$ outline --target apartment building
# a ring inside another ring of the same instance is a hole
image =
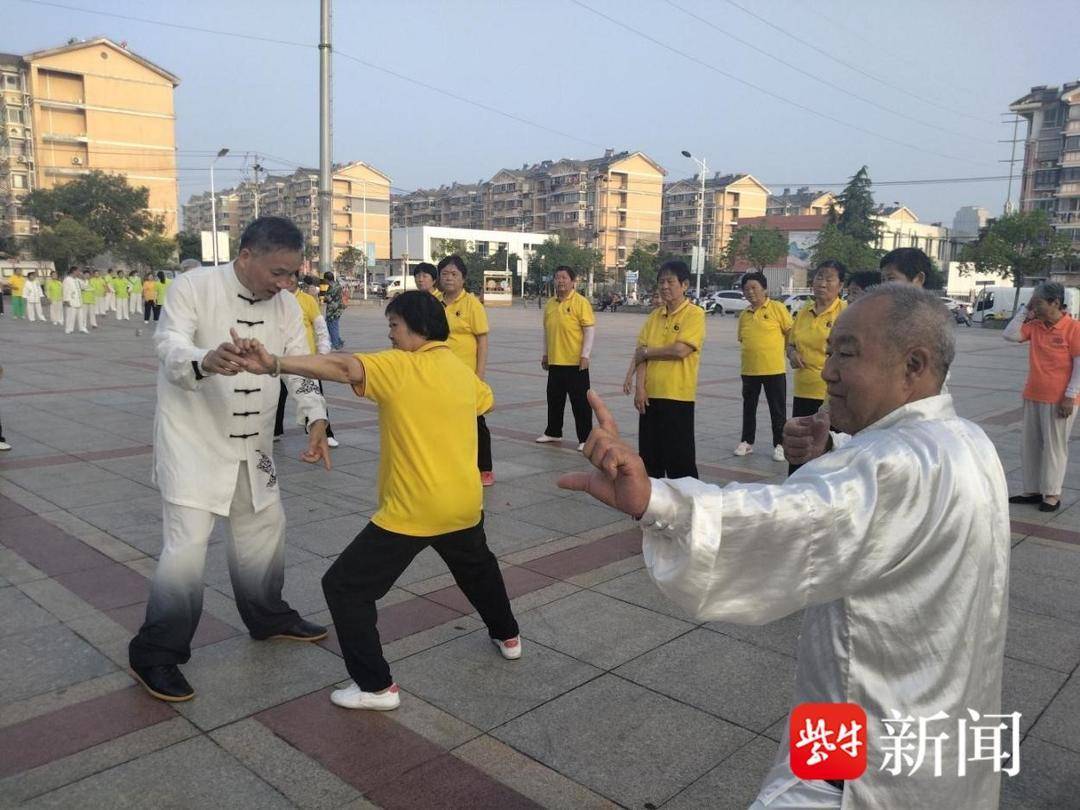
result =
[[[547,160],[517,169],[502,169],[487,181],[475,184],[454,184],[436,189],[423,189],[393,198],[393,227],[437,226],[442,227],[465,227],[482,230],[522,230],[554,234],[575,244],[601,251],[606,269],[615,270],[622,267],[636,242],[659,242],[665,169],[641,152],[618,152],[608,149],[602,157],[584,160],[569,159]]]
[[[734,230],[744,218],[765,216],[770,191],[750,174],[723,174],[717,173],[705,179],[704,224],[704,244],[706,257],[717,257],[724,251]],[[698,216],[701,193],[701,176],[666,184],[664,188],[663,219],[660,243],[661,250],[687,256],[698,243]]]
[[[820,190],[812,190],[806,185],[793,192],[790,188],[784,188],[783,193],[779,195],[769,195],[766,214],[770,216],[802,216],[827,214],[832,206],[839,206],[837,196],[831,192]]]
[[[167,234],[178,231],[178,195],[173,94],[179,78],[120,44],[103,37],[23,55],[0,54],[0,236],[28,237],[36,227],[20,209],[20,200],[34,188],[51,188],[94,170],[123,174],[133,186],[143,186],[149,189],[149,211],[162,218]]]
[[[874,247],[886,251],[902,247],[914,247],[920,249],[942,266],[953,260],[959,251],[959,240],[953,237],[951,230],[940,223],[922,223],[914,212],[906,206],[894,201],[891,205],[879,205],[872,217],[881,224],[877,242]]]

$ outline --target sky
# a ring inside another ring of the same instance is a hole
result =
[[[685,149],[706,160],[710,171],[750,173],[778,194],[786,187],[842,183],[865,163],[874,182],[999,177],[1007,175],[1013,126],[1003,122],[1009,104],[1037,84],[1057,85],[1080,78],[1075,46],[1075,0],[910,0],[904,3],[858,3],[848,0],[335,0],[333,33],[334,65],[333,157],[336,163],[361,159],[388,175],[398,190],[488,179],[500,169],[548,159],[597,157],[607,147],[647,153],[675,179],[692,176],[697,167],[679,153]],[[109,36],[182,78],[175,96],[181,202],[209,187],[209,157],[223,146],[231,150],[216,168],[218,188],[250,176],[254,153],[274,172],[318,165],[318,67],[319,3],[315,0],[140,0],[0,0],[0,52],[25,53],[62,44],[70,38]],[[877,202],[906,204],[924,221],[950,225],[957,207],[980,204],[996,215],[1005,203],[1006,180],[876,186]],[[183,31],[146,20],[204,29]]]

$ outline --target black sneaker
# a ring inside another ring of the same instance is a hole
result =
[[[310,642],[320,641],[328,636],[328,628],[299,618],[295,623],[279,632],[261,640],[282,639]]]
[[[169,702],[181,702],[193,699],[195,692],[176,665],[159,665],[143,667],[136,667],[132,665],[131,672],[147,691],[151,695],[158,699]]]

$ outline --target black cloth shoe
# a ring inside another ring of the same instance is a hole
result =
[[[1009,503],[1020,504],[1032,504],[1042,502],[1042,495],[1038,493],[1032,494],[1016,495],[1009,497]]]
[[[283,639],[313,642],[326,638],[329,630],[325,627],[299,618],[296,622],[279,632],[266,639]]]
[[[1051,504],[1047,502],[1043,501],[1039,507],[1039,511],[1044,512],[1054,512],[1058,511],[1061,505],[1060,499],[1057,503]]]
[[[143,667],[136,667],[132,664],[131,671],[149,694],[158,699],[170,702],[181,702],[193,699],[195,692],[176,665],[159,665]]]

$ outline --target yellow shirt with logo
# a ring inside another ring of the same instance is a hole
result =
[[[651,349],[665,347],[677,342],[685,343],[695,349],[687,357],[680,359],[648,360],[646,371],[646,392],[649,398],[666,399],[690,402],[695,401],[701,349],[706,335],[704,310],[685,299],[674,312],[669,314],[666,306],[662,305],[650,313],[638,336],[638,345]]]
[[[595,326],[595,317],[590,302],[574,290],[565,301],[560,301],[556,298],[549,299],[544,311],[545,346],[549,365],[578,366],[580,362],[585,327]]]
[[[477,364],[477,336],[488,334],[489,328],[486,313],[483,305],[473,294],[463,291],[455,301],[450,302],[443,297],[442,301],[449,326],[450,333],[447,342],[452,352],[475,373]]]
[[[826,357],[825,352],[827,339],[836,320],[848,304],[844,301],[838,298],[820,314],[814,313],[814,301],[808,302],[796,315],[790,336],[790,342],[798,352],[804,364],[804,368],[794,370],[794,396],[811,399],[825,400],[827,392],[826,384],[821,375]]]
[[[758,376],[782,374],[786,373],[785,358],[786,336],[792,327],[792,317],[784,305],[771,299],[756,310],[747,309],[740,313],[737,332],[741,347],[741,375]]]
[[[25,276],[18,275],[12,275],[9,279],[10,288],[12,297],[23,297],[23,291],[26,280]]]
[[[313,296],[301,290],[296,290],[295,296],[300,306],[303,318],[303,323],[311,354],[317,354],[317,343],[314,328],[314,322],[321,314],[318,302]]]
[[[476,417],[493,407],[493,392],[443,342],[428,342],[413,353],[396,349],[372,354],[355,355],[365,368],[364,396],[379,405],[380,457],[377,480],[378,508],[371,520],[384,530],[417,537],[430,537],[473,527],[480,521],[483,505],[482,487],[476,465],[477,441]],[[438,414],[440,430],[431,430],[431,414]]]

